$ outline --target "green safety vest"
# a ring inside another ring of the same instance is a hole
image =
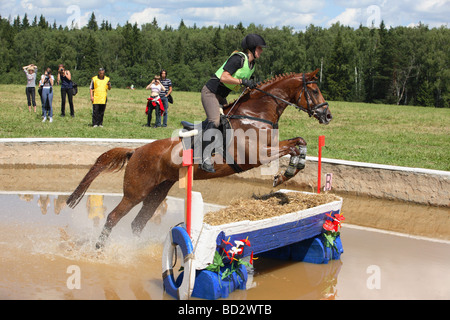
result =
[[[250,79],[250,78],[253,74],[255,70],[255,68],[251,69],[250,67],[248,58],[246,54],[242,52],[234,52],[221,67],[215,74],[219,79],[220,79],[224,71],[224,68],[229,59],[235,54],[238,54],[244,57],[245,60],[242,68],[239,69],[231,76],[238,79]],[[241,87],[240,85],[227,84],[223,84],[231,90],[235,91],[239,91]]]

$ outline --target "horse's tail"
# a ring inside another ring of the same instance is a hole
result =
[[[75,190],[69,197],[66,202],[70,208],[74,208],[80,201],[91,184],[95,178],[103,172],[119,171],[124,168],[128,161],[134,153],[135,149],[119,148],[114,148],[104,153],[98,157],[95,163],[83,179]]]

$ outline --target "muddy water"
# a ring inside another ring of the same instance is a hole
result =
[[[161,276],[161,264],[162,244],[169,229],[183,219],[182,192],[174,187],[170,196],[144,230],[140,239],[132,236],[130,225],[140,206],[134,209],[116,226],[103,253],[94,251],[94,245],[107,215],[120,200],[120,178],[110,174],[100,180],[73,211],[64,205],[67,196],[77,184],[86,170],[34,169],[0,169],[0,218],[0,299],[172,299],[163,292]],[[344,195],[344,214],[347,218],[341,235],[345,251],[340,260],[323,265],[287,262],[260,258],[249,271],[248,290],[233,292],[229,299],[450,299],[450,276],[447,271],[450,266],[450,213],[448,208],[437,208],[373,199],[363,199]],[[271,191],[270,186],[229,179],[195,183],[193,188],[202,192],[206,202],[224,204],[232,198]],[[392,232],[400,232],[406,236]]]

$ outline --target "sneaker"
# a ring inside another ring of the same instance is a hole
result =
[[[50,117],[49,120],[50,123],[54,122],[53,121],[52,117]]]
[[[45,122],[46,121],[46,117],[43,117],[42,123],[43,122]]]
[[[92,126],[95,128],[99,126],[97,125]]]

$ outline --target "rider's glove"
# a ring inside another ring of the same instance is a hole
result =
[[[256,82],[252,81],[254,80],[248,79],[243,79],[242,82],[242,86],[247,87],[251,89],[253,89],[257,86]]]

